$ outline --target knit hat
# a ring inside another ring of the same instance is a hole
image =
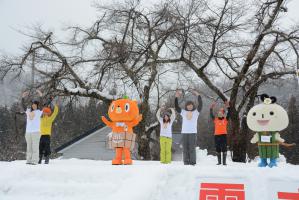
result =
[[[164,118],[166,114],[169,118],[171,116],[171,112],[170,114],[169,110],[167,110],[163,112],[162,114],[163,118]]]
[[[51,109],[48,107],[44,107],[43,109],[43,113],[50,114],[52,113]]]

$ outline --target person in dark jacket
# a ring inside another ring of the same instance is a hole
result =
[[[225,101],[225,108],[221,108],[218,112],[216,118],[213,113],[216,104],[215,102],[211,105],[210,110],[210,116],[213,120],[215,128],[214,132],[215,144],[217,155],[218,160],[218,164],[216,165],[221,165],[221,160],[223,165],[226,165],[227,149],[227,129],[228,123],[230,116],[230,108],[228,100],[226,103]],[[221,158],[221,152],[222,154],[222,161]],[[227,108],[227,113],[226,111]]]
[[[187,101],[185,105],[185,109],[181,109],[178,102],[178,98],[181,97],[182,92],[179,90],[176,91],[175,100],[175,108],[178,113],[182,116],[182,123],[183,145],[183,156],[184,164],[187,165],[195,165],[196,163],[196,147],[197,125],[197,121],[199,116],[202,109],[202,99],[198,91],[192,90],[193,95],[197,96],[198,98],[198,105],[196,109],[194,102],[190,101]]]

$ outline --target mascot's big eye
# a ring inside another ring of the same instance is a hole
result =
[[[130,104],[128,103],[126,103],[125,106],[125,111],[128,112],[130,108]]]
[[[271,110],[270,115],[274,115],[274,112],[272,111]]]
[[[111,107],[111,112],[115,111],[114,110],[114,106],[115,108],[114,103]]]
[[[256,112],[253,112],[253,116],[256,116]]]

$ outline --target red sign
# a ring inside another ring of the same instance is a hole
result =
[[[283,200],[299,200],[299,193],[294,193],[282,192],[278,192],[278,199]]]
[[[200,195],[199,200],[245,200],[244,184],[232,184],[214,183],[201,183]]]

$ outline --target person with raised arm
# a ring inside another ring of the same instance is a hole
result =
[[[175,119],[175,112],[174,108],[170,108],[171,112],[167,111],[164,109],[159,108],[157,112],[156,116],[160,124],[160,162],[164,164],[167,164],[171,163],[172,151],[171,153],[172,145],[172,125]],[[161,115],[161,109],[162,111],[162,118]]]
[[[25,136],[27,148],[26,155],[26,164],[34,165],[38,164],[39,154],[40,131],[41,117],[43,112],[39,109],[39,106],[41,101],[42,93],[40,90],[36,90],[40,98],[39,100],[35,99],[32,100],[31,103],[30,107],[27,107],[24,100],[29,94],[28,90],[22,94],[22,104],[25,111],[26,117],[26,131]]]
[[[217,165],[221,165],[221,163],[226,166],[227,148],[227,133],[228,121],[230,117],[230,105],[228,101],[226,101],[225,104],[225,108],[220,108],[217,114],[217,117],[214,116],[214,111],[216,104],[215,102],[211,105],[210,110],[210,116],[213,120],[214,124],[214,134],[215,144],[218,162]],[[221,157],[221,152],[222,154],[222,160]]]
[[[197,124],[198,118],[202,109],[202,99],[198,91],[192,90],[192,94],[198,97],[198,105],[196,109],[195,104],[193,101],[188,101],[185,103],[185,107],[184,109],[180,108],[178,101],[178,98],[181,97],[182,93],[180,90],[177,90],[175,96],[175,108],[178,113],[182,116],[182,131],[181,131],[183,135],[183,156],[184,164],[187,165],[195,165],[196,163],[196,152],[197,138],[196,140],[197,132]]]
[[[55,119],[58,114],[59,110],[58,103],[59,105],[59,99],[58,102],[55,104],[53,114],[51,108],[52,101],[49,102],[43,109],[43,114],[41,120],[41,136],[39,146],[39,162],[37,163],[41,164],[42,163],[43,155],[45,158],[45,164],[49,164],[50,155],[51,153],[51,149],[50,147],[51,141],[52,125]],[[50,99],[53,100],[53,98]]]

